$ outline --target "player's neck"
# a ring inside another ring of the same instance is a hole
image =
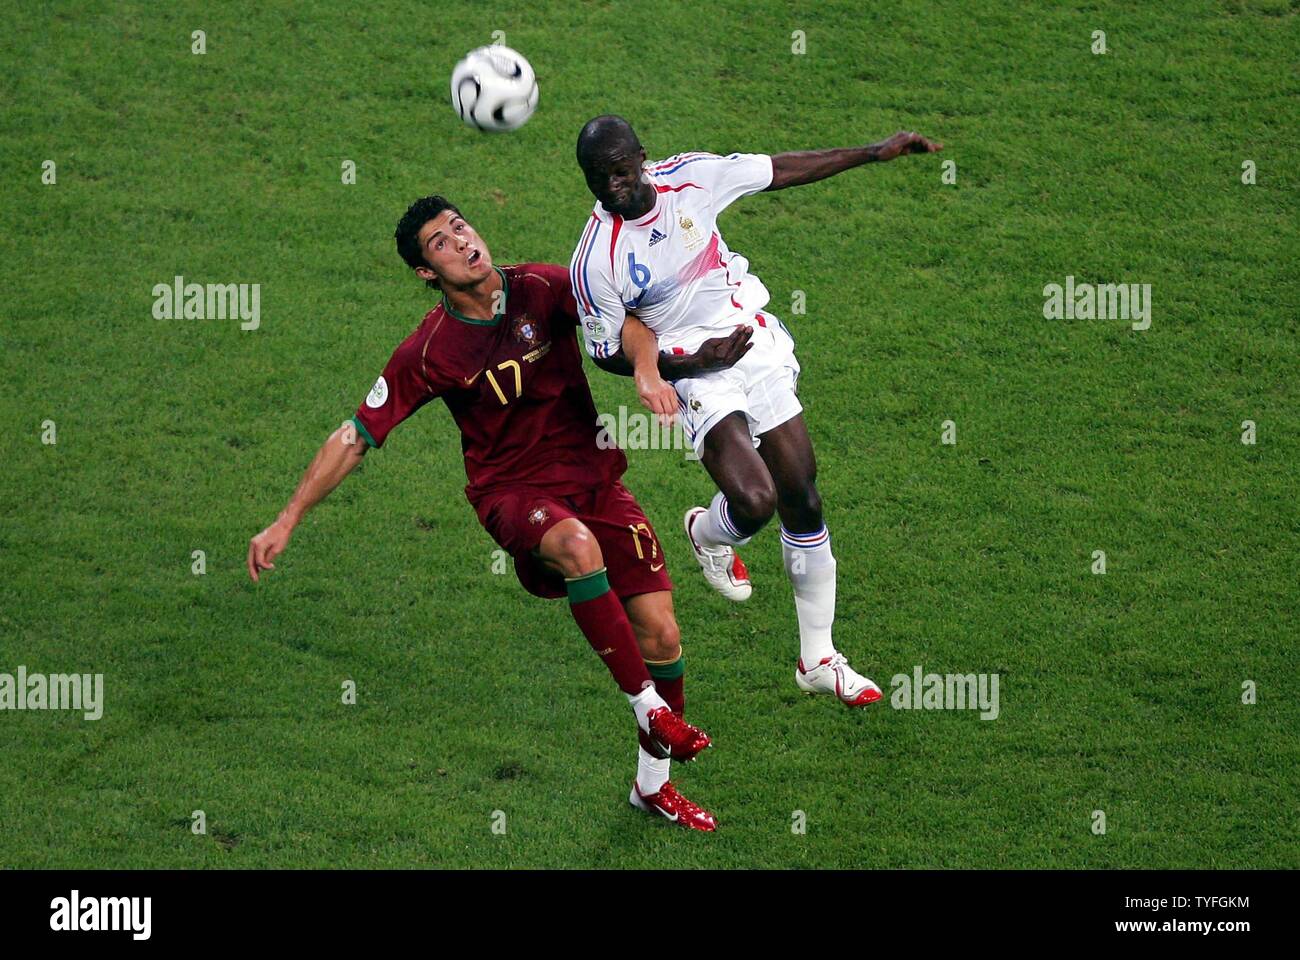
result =
[[[444,290],[444,296],[448,307],[456,314],[475,321],[488,322],[494,320],[498,312],[495,308],[504,304],[504,299],[499,292],[503,290],[503,280],[501,272],[494,266],[490,274],[475,284],[464,288],[450,287]]]

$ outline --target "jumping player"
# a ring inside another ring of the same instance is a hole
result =
[[[943,148],[915,133],[900,133],[871,146],[770,155],[683,153],[651,165],[632,127],[619,116],[600,116],[586,123],[577,142],[577,160],[596,203],[572,259],[570,271],[588,352],[603,370],[636,377],[641,401],[662,416],[680,412],[684,428],[719,491],[708,506],[688,509],[683,523],[707,582],[729,599],[742,601],[752,593],[748,574],[736,551],[778,513],[785,566],[793,587],[801,642],[795,682],[806,693],[833,693],[848,706],[861,707],[880,699],[880,687],[852,669],[832,642],[837,570],[817,488],[815,456],[795,390],[800,369],[792,338],[780,320],[765,309],[770,295],[742,255],[730,251],[718,232],[717,217],[740,196],[815,182],[860,165]],[[700,373],[691,356],[706,339],[720,335],[742,338],[745,355],[735,366]],[[657,347],[643,336],[642,324],[657,336]]]
[[[623,451],[597,442],[596,414],[574,332],[577,319],[567,270],[547,263],[495,267],[487,246],[455,206],[440,196],[428,196],[413,203],[396,227],[397,252],[430,287],[442,290],[442,301],[396,349],[354,417],[325,441],[278,519],[250,541],[247,566],[254,582],[284,549],[301,517],[333,490],[372,447],[381,447],[392,429],[429,401],[441,396],[462,434],[468,498],[484,527],[514,559],[517,576],[526,590],[545,599],[567,596],[574,620],[630,702],[639,733],[638,771],[629,799],[634,806],[696,830],[715,830],[715,816],[682,796],[669,779],[670,759],[689,760],[710,744],[707,734],[683,721],[683,664],[665,560],[651,524],[620,478],[627,466]],[[696,359],[704,368],[716,368],[739,357],[714,342]]]

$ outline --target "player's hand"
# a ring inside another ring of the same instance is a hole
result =
[[[679,400],[675,389],[661,378],[657,370],[638,371],[633,375],[641,403],[655,414],[660,426],[668,426],[672,424],[677,413]]]
[[[276,569],[271,561],[285,549],[291,536],[291,529],[277,520],[250,540],[247,563],[249,575],[254,582],[259,582],[259,571]]]
[[[881,143],[880,148],[877,152],[877,161],[882,162],[888,161],[905,154],[928,153],[938,152],[943,149],[943,144],[935,141],[931,141],[915,132],[904,131],[897,133]]]
[[[732,333],[726,337],[712,338],[704,341],[693,356],[700,373],[730,368],[736,364],[752,347],[753,328],[746,325],[738,325]]]

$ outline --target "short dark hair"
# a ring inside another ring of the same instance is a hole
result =
[[[423,255],[418,236],[423,226],[448,209],[456,215],[463,217],[458,208],[448,200],[440,195],[430,195],[419,199],[412,203],[398,223],[394,235],[398,253],[411,269],[431,267]],[[431,287],[436,289],[440,286],[436,280],[425,281]]]

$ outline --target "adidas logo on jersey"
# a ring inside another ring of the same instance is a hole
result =
[[[666,234],[663,233],[656,228],[653,228],[649,242],[649,246],[653,246],[662,240],[666,239]]]

